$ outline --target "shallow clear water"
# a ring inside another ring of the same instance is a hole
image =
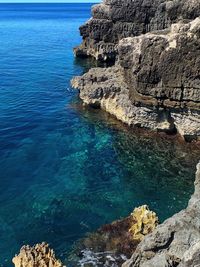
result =
[[[75,60],[72,53],[72,48],[80,42],[78,28],[84,21],[90,17],[90,4],[64,5],[0,5],[0,171],[0,265],[5,267],[12,266],[10,260],[23,244],[33,244],[37,242],[46,241],[54,248],[58,257],[65,259],[73,243],[87,232],[95,230],[101,225],[129,214],[136,205],[147,204],[158,213],[161,221],[185,207],[193,188],[194,172],[196,163],[200,154],[198,149],[193,146],[180,143],[172,138],[167,139],[161,136],[152,136],[142,131],[132,131],[103,112],[96,110],[84,109],[78,100],[77,93],[71,90],[69,82],[72,76],[83,73],[88,67],[88,61]]]

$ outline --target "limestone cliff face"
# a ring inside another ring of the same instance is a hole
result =
[[[188,207],[184,210],[167,220],[162,224],[157,227],[153,232],[145,237],[138,246],[135,252],[130,259],[121,266],[126,267],[171,267],[175,266],[182,267],[192,267],[199,266],[200,262],[200,162],[197,167],[196,177],[195,184],[195,192],[191,198]]]
[[[171,24],[181,20],[190,20],[194,19],[200,15],[200,4],[199,0],[194,0],[190,1],[186,0],[174,0],[170,1],[162,0],[105,0],[101,3],[92,7],[92,18],[87,23],[80,27],[80,31],[83,41],[81,45],[74,49],[75,55],[80,56],[92,56],[99,60],[105,61],[110,60],[115,60],[118,53],[118,43],[123,38],[137,36],[152,31],[162,30],[169,27]]]
[[[125,20],[127,20],[127,16],[131,11],[132,5],[140,4],[141,9],[145,3],[150,5],[148,12],[150,12],[151,8],[155,11],[153,16],[150,20],[148,30],[162,29],[161,25],[156,23],[157,19],[171,22],[162,24],[170,27],[163,30],[145,33],[138,36],[125,38],[117,41],[117,51],[118,57],[114,67],[108,68],[98,68],[92,69],[87,73],[81,77],[74,78],[71,85],[80,90],[80,97],[84,103],[97,106],[107,111],[122,121],[132,126],[137,126],[154,130],[170,132],[174,133],[177,132],[183,136],[188,140],[192,138],[198,139],[200,135],[200,17],[195,17],[200,14],[200,1],[184,1],[180,0],[174,1],[131,1],[131,5],[127,5],[127,1],[107,1],[93,9],[103,7],[107,4],[110,5],[108,15],[118,3],[121,16],[118,21],[123,23],[123,15]],[[132,24],[137,20],[137,15],[131,14]],[[127,15],[123,9],[128,9]],[[170,24],[174,21],[180,21],[176,23]],[[88,35],[89,41],[93,39]],[[140,13],[148,17],[146,13]],[[152,8],[156,6],[156,11]]]

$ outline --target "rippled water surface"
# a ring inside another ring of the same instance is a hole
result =
[[[71,90],[69,82],[72,76],[82,74],[88,67],[88,62],[74,59],[72,52],[72,48],[80,43],[78,28],[84,21],[90,17],[90,4],[66,5],[22,5],[2,5],[0,7],[0,172],[0,266],[8,267],[12,266],[10,260],[23,244],[33,244],[44,240],[50,243],[60,258],[65,259],[71,245],[88,231],[93,231],[103,224],[129,214],[135,206],[146,203],[158,213],[161,221],[186,206],[189,196],[193,190],[194,170],[200,152],[190,145],[182,144],[171,138],[166,139],[161,136],[151,136],[141,131],[131,131],[101,111],[83,108],[77,98],[77,93]]]

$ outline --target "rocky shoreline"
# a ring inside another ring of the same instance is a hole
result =
[[[85,105],[103,109],[114,116],[119,120],[131,126],[180,135],[187,141],[200,140],[200,0],[174,0],[170,1],[162,0],[104,0],[101,4],[95,5],[92,9],[92,18],[84,25],[80,29],[83,40],[82,44],[73,50],[77,57],[93,57],[97,60],[113,63],[113,67],[101,68],[93,68],[87,73],[80,77],[75,77],[72,81],[72,86],[79,90],[80,97]],[[187,208],[157,226],[157,219],[154,213],[153,226],[145,228],[144,219],[141,223],[131,225],[132,219],[131,215],[124,219],[102,227],[96,233],[91,234],[81,241],[80,248],[83,252],[83,257],[88,246],[95,247],[94,252],[105,261],[95,266],[112,266],[112,256],[98,254],[98,250],[118,249],[121,254],[127,249],[130,259],[120,257],[119,262],[124,267],[194,267],[200,266],[200,162],[197,166],[195,185],[195,191],[190,200]],[[13,260],[15,267],[64,267],[60,260],[56,259],[55,254],[46,243],[42,243],[32,247],[25,245]],[[130,233],[136,233],[140,238],[130,239]],[[81,261],[82,266],[94,266],[87,262]],[[101,249],[97,239],[101,239]],[[144,214],[140,214],[140,220]]]
[[[166,1],[162,0],[140,0],[130,1],[105,0],[92,8],[92,18],[79,29],[83,39],[82,45],[74,49],[75,55],[81,57],[91,56],[100,61],[111,61],[115,62],[114,66],[109,68],[93,68],[87,73],[80,77],[75,77],[72,81],[72,86],[78,90],[83,103],[106,111],[130,126],[136,126],[157,131],[162,131],[172,134],[178,133],[187,141],[200,140],[200,2],[196,0],[191,1],[183,0]],[[200,165],[198,165],[196,174],[195,191],[186,210],[182,211],[166,221],[140,243],[130,260],[124,263],[123,266],[143,267],[184,266],[196,266],[200,265],[199,206],[199,193]]]
[[[188,207],[184,210],[165,221],[163,224],[159,225],[153,233],[145,237],[143,241],[139,245],[136,250],[131,259],[122,265],[124,267],[149,267],[153,266],[160,267],[168,266],[191,267],[199,266],[200,262],[200,191],[200,162],[197,166],[196,178],[195,183],[195,191],[189,202]]]
[[[84,25],[80,29],[84,42],[74,50],[76,56],[92,56],[99,60],[115,61],[115,66],[108,68],[93,68],[87,73],[80,77],[75,77],[72,81],[72,86],[79,90],[81,98],[85,104],[103,109],[130,126],[135,126],[158,131],[162,131],[173,134],[178,133],[184,137],[186,141],[199,140],[200,136],[200,55],[200,4],[198,0],[194,0],[190,2],[183,0],[170,1],[156,0],[119,1],[111,0],[93,7],[93,17]]]
[[[12,261],[15,266],[16,267],[65,267],[61,262],[61,261],[56,259],[54,251],[50,249],[49,245],[44,242],[40,244],[36,244],[36,245],[32,247],[28,245],[22,247],[19,254],[14,257]]]
[[[156,227],[157,223],[156,215],[150,211],[147,221],[140,209],[133,213],[136,219],[137,217],[139,223],[133,224],[130,229],[130,217],[126,218],[123,220],[104,227],[95,234],[89,236],[82,241],[81,247],[89,244],[94,246],[96,243],[96,235],[100,234],[105,235],[103,243],[104,246],[105,237],[108,241],[108,246],[112,244],[116,237],[120,237],[125,234],[122,229],[123,235],[120,231],[119,226],[125,225],[125,230],[128,226],[130,233],[134,230],[135,237],[140,237],[135,239],[136,248],[132,249],[135,251],[130,259],[124,262],[121,266],[126,267],[149,267],[153,266],[160,267],[194,267],[200,265],[200,162],[197,166],[195,185],[195,191],[190,200],[187,208],[183,210]],[[21,248],[19,255],[14,257],[13,260],[15,267],[65,267],[61,262],[55,258],[55,253],[51,250],[47,244],[43,243],[32,247],[28,246],[25,246]],[[83,261],[81,266],[112,266],[110,265],[103,265],[102,263],[95,265],[88,264]],[[145,232],[147,235],[141,238],[141,231]],[[123,242],[120,246],[131,244]],[[143,227],[145,224],[147,228]],[[146,220],[147,224],[144,223]]]
[[[135,209],[128,217],[113,222],[113,223],[105,225],[100,228],[95,232],[89,233],[83,238],[77,241],[77,242],[70,254],[69,261],[71,262],[75,262],[75,266],[81,266],[85,267],[90,266],[114,266],[121,266],[132,254],[136,249],[139,243],[143,240],[146,235],[153,232],[157,226],[159,222],[158,218],[155,212],[152,212],[147,205],[144,205]],[[57,260],[54,252],[47,243],[43,242],[32,247],[28,245],[22,247],[18,255],[15,256],[12,261],[16,267],[65,267],[60,260]]]

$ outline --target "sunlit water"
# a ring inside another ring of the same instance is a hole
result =
[[[84,109],[78,100],[77,95],[70,87],[70,80],[72,76],[82,74],[88,67],[88,62],[74,59],[72,51],[73,47],[80,43],[78,28],[82,23],[90,17],[90,4],[65,5],[0,5],[0,157],[0,266],[8,267],[12,266],[11,259],[23,244],[31,244],[46,241],[54,248],[58,257],[64,260],[67,256],[73,243],[89,231],[93,231],[103,224],[129,214],[136,205],[147,204],[157,212],[161,221],[185,207],[193,190],[194,170],[200,152],[190,145],[180,144],[172,138],[166,139],[161,136],[149,136],[142,132],[131,131],[101,111]]]

